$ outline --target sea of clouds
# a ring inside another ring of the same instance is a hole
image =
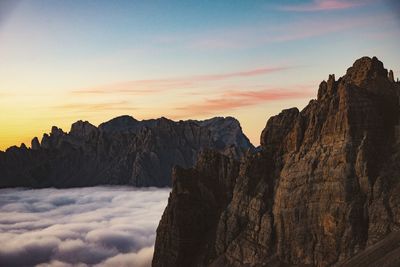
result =
[[[155,239],[156,229],[166,204],[170,189],[119,187],[93,187],[74,189],[37,189],[33,190],[19,189],[0,189],[0,266],[115,266],[127,266],[146,267],[151,265]]]

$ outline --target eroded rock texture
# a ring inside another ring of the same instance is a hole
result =
[[[121,116],[96,127],[87,122],[79,121],[73,124],[69,133],[65,133],[57,127],[53,127],[50,134],[44,134],[41,142],[35,137],[32,141],[30,150],[24,145],[9,148],[6,152],[0,152],[0,187],[13,187],[17,186],[38,187],[67,187],[90,186],[102,184],[128,184],[136,186],[166,186],[171,185],[171,170],[174,165],[185,167],[191,167],[195,162],[198,152],[204,149],[211,148],[239,159],[248,150],[254,148],[243,133],[238,121],[232,117],[222,118],[215,118],[204,121],[182,121],[176,122],[163,118],[152,120],[138,121],[128,116]]]
[[[261,136],[261,148],[258,152],[250,153],[239,162],[212,152],[203,153],[195,167],[187,170],[175,170],[173,189],[158,229],[153,262],[153,266],[340,266],[357,254],[400,229],[400,158],[399,103],[400,87],[377,58],[364,57],[356,61],[343,77],[336,81],[334,75],[320,84],[317,99],[312,101],[301,111],[295,108],[282,111],[279,115],[270,118]],[[384,253],[377,251],[372,255],[384,257]],[[398,252],[396,264],[400,264],[400,256]]]

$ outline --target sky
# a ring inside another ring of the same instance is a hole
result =
[[[234,116],[239,120],[245,133],[255,146],[259,144],[259,136],[269,117],[279,113],[282,109],[294,107],[303,108],[317,93],[319,83],[333,73],[339,78],[356,59],[363,56],[377,56],[388,69],[393,69],[396,77],[400,76],[400,3],[395,0],[358,0],[210,1],[206,0],[198,1],[147,1],[37,0],[33,1],[0,0],[0,151],[23,142],[29,146],[33,136],[41,136],[55,125],[68,132],[72,123],[78,120],[87,120],[96,125],[120,115],[130,115],[139,120],[165,116],[173,120],[190,119],[204,119],[216,116]]]
[[[152,258],[156,234],[156,228],[166,205],[170,189],[119,187],[93,187],[74,189],[37,189],[33,190],[19,189],[0,189],[0,264],[0,265],[11,267],[15,266],[58,267],[74,266],[79,267],[91,266],[96,267],[121,266],[150,267]]]

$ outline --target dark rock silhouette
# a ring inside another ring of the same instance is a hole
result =
[[[211,148],[238,158],[246,151],[254,148],[243,133],[238,121],[232,117],[222,118],[215,118],[204,121],[181,121],[177,122],[163,118],[150,120],[138,121],[129,116],[122,116],[101,124],[98,128],[86,121],[79,121],[72,124],[70,132],[66,133],[54,126],[49,134],[44,134],[40,144],[38,138],[33,138],[30,150],[24,144],[19,147],[11,147],[4,152],[0,152],[0,187],[68,187],[91,186],[102,184],[127,184],[137,186],[171,186],[171,170],[174,165],[185,167],[192,167],[200,150],[207,148]]]
[[[395,82],[394,75],[393,71],[391,69],[389,72],[389,79],[391,82]]]
[[[346,74],[336,81],[334,75],[320,84],[317,99],[312,101],[301,111],[295,108],[284,110],[280,114],[269,119],[261,135],[261,149],[254,153],[249,153],[240,161],[210,150],[202,153],[194,167],[189,169],[175,168],[173,176],[173,189],[158,228],[153,261],[153,266],[341,266],[365,266],[366,258],[382,266],[400,266],[399,234],[400,226],[400,151],[399,104],[400,86],[389,77],[388,72],[377,58],[364,57],[356,61]]]
[[[34,137],[31,142],[31,146],[32,150],[38,150],[40,149],[40,145],[39,141],[37,137]]]

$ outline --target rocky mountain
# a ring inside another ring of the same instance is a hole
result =
[[[175,168],[173,174],[173,188],[157,231],[153,266],[334,266],[400,266],[400,140],[399,105],[400,83],[394,81],[393,72],[388,72],[377,58],[363,57],[355,62],[340,79],[336,80],[334,74],[320,84],[317,99],[313,100],[301,111],[296,108],[288,109],[269,119],[261,135],[261,148],[239,160],[214,151],[204,151],[193,168]]]
[[[199,152],[204,149],[215,149],[224,154],[239,158],[248,150],[254,148],[243,133],[238,121],[231,117],[223,118],[219,117],[203,121],[180,121],[176,122],[165,118],[139,121],[129,116],[120,116],[96,127],[88,122],[78,121],[72,125],[69,134],[56,127],[52,127],[51,134],[44,134],[40,143],[38,138],[33,138],[30,149],[24,143],[19,147],[11,147],[4,152],[0,152],[0,187],[14,187],[18,186],[31,187],[67,187],[90,186],[102,184],[127,184],[137,186],[171,186],[171,170],[174,165],[185,167],[192,167]]]

